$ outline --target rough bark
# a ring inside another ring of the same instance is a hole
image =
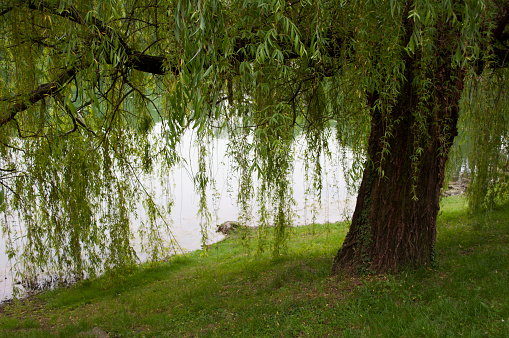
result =
[[[381,167],[384,171],[383,177],[378,172],[381,151],[380,138],[384,131],[384,124],[379,115],[373,117],[369,158],[360,188],[350,230],[341,248],[335,258],[333,269],[335,273],[343,269],[354,272],[369,273],[381,273],[398,270],[402,267],[410,265],[419,266],[427,266],[434,261],[434,247],[436,239],[436,222],[439,209],[439,197],[444,178],[445,164],[452,139],[456,132],[457,109],[453,109],[449,112],[450,120],[441,122],[439,126],[431,129],[449,129],[447,144],[443,144],[437,134],[437,130],[432,131],[435,135],[434,139],[424,151],[415,178],[410,160],[413,153],[413,139],[410,132],[409,119],[404,116],[394,132],[394,137],[390,143],[390,154]],[[412,184],[415,184],[415,191],[412,191]]]
[[[427,72],[435,87],[434,96],[426,102],[427,109],[418,108],[419,96],[418,91],[413,84],[417,65],[416,60],[419,56],[406,59],[405,83],[397,102],[390,114],[380,112],[376,107],[377,93],[371,93],[367,99],[372,106],[372,119],[367,161],[358,195],[357,202],[350,229],[341,248],[335,257],[333,265],[333,273],[342,271],[357,273],[383,273],[411,266],[421,267],[431,265],[435,258],[436,224],[439,207],[439,197],[444,178],[446,159],[454,138],[457,134],[457,123],[459,112],[459,104],[465,73],[463,69],[453,66],[451,59],[454,50],[446,48],[455,35],[447,34],[445,26],[439,44],[443,44],[438,65]],[[425,117],[426,133],[416,130],[415,119]],[[389,130],[392,136],[386,137]],[[418,162],[414,160],[418,154]],[[388,142],[384,145],[381,140]]]

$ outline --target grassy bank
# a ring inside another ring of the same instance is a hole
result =
[[[356,278],[330,275],[332,259],[346,234],[347,225],[341,224],[294,228],[287,255],[273,260],[269,252],[257,256],[247,249],[245,243],[236,238],[231,238],[210,247],[207,253],[199,252],[173,258],[156,266],[142,266],[116,286],[106,276],[62,290],[50,292],[6,306],[0,314],[0,336],[75,336],[83,332],[106,332],[111,336],[321,336],[460,336],[509,337],[509,204],[495,211],[488,216],[468,216],[464,198],[452,197],[444,201],[440,216],[437,248],[438,264],[436,268],[404,272],[396,275]]]

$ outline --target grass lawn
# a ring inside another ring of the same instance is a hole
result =
[[[256,255],[254,234],[246,233],[252,240],[242,241],[238,235],[211,246],[207,252],[200,251],[173,257],[167,262],[139,267],[121,281],[114,283],[106,276],[67,288],[44,293],[6,306],[0,313],[0,336],[24,336],[28,337],[55,336],[93,336],[93,332],[106,333],[111,337],[165,336],[176,337],[199,336],[289,336],[340,336],[344,337],[375,336],[393,337],[444,336],[474,336],[509,337],[509,204],[494,210],[489,216],[467,214],[465,198],[455,196],[443,200],[438,223],[437,264],[435,268],[407,271],[392,275],[357,278],[330,275],[332,260],[347,232],[347,224],[317,225],[293,229],[286,255],[273,259],[269,251]]]

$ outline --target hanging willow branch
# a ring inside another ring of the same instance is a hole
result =
[[[165,56],[156,56],[133,50],[124,40],[119,33],[94,16],[89,16],[87,20],[84,19],[85,15],[71,5],[60,9],[56,4],[48,1],[21,1],[21,4],[26,4],[29,9],[40,11],[65,18],[80,25],[86,25],[91,32],[98,32],[93,36],[101,40],[103,35],[118,40],[126,57],[121,67],[127,69],[131,68],[141,72],[157,75],[171,73],[178,76],[182,66],[169,63]],[[41,85],[29,93],[19,94],[15,97],[2,99],[2,101],[13,101],[17,102],[10,108],[4,111],[0,117],[0,127],[13,119],[16,115],[47,96],[52,96],[62,90],[76,74],[80,70],[75,66],[71,66],[51,82]],[[509,33],[504,33],[509,21],[509,1],[497,3],[499,11],[491,34],[493,39],[493,53],[497,61],[490,66],[501,67],[507,67],[509,63],[509,48],[507,44],[509,40]],[[243,62],[253,60],[246,57],[245,48],[254,42],[244,39],[238,39],[232,52],[233,57],[232,61],[238,64]],[[326,46],[325,53],[331,57],[339,56],[340,46],[344,44],[348,37],[341,39],[333,37],[333,41]],[[335,75],[331,68],[326,68],[322,74],[327,77]],[[291,52],[286,54],[286,59],[292,59],[300,57],[297,53]],[[11,12],[12,6],[1,10],[1,16]],[[307,81],[308,77],[301,81]]]
[[[76,74],[77,70],[76,67],[72,67],[65,71],[58,76],[55,81],[54,81],[41,85],[31,92],[27,94],[20,94],[13,98],[8,99],[4,99],[1,101],[15,101],[15,103],[0,116],[0,127],[13,119],[17,113],[24,111],[34,104],[48,96],[52,96],[59,93],[72,79]]]
[[[289,4],[285,1],[177,1],[156,3],[103,1],[81,2],[18,0],[0,9],[0,19],[9,23],[0,27],[10,46],[1,42],[2,91],[11,97],[0,99],[4,110],[0,112],[0,144],[17,145],[18,139],[8,137],[16,128],[37,130],[37,136],[60,135],[59,141],[49,137],[34,137],[21,146],[26,150],[23,164],[33,177],[17,182],[33,206],[26,209],[53,208],[47,219],[37,220],[37,212],[25,212],[26,223],[42,233],[37,223],[53,224],[50,235],[66,254],[66,241],[74,241],[74,262],[81,270],[80,241],[88,242],[93,249],[96,240],[105,245],[107,238],[79,238],[96,220],[111,232],[113,261],[132,260],[127,212],[136,195],[124,178],[135,168],[125,163],[132,160],[147,165],[152,149],[147,134],[155,119],[147,104],[162,106],[157,112],[165,128],[162,136],[169,157],[184,129],[193,127],[203,133],[209,132],[212,124],[229,126],[230,136],[236,137],[245,153],[237,159],[243,178],[239,200],[247,220],[250,199],[256,195],[251,186],[251,174],[258,170],[262,189],[258,196],[263,224],[275,224],[276,233],[275,254],[284,251],[283,239],[291,219],[291,198],[292,146],[298,132],[306,131],[316,175],[320,172],[320,157],[326,147],[325,132],[335,123],[343,146],[365,136],[371,112],[373,127],[380,127],[380,133],[372,137],[370,146],[381,144],[379,168],[392,161],[396,146],[390,143],[398,126],[415,137],[399,143],[410,148],[424,140],[440,121],[432,120],[433,95],[447,100],[449,88],[458,96],[462,86],[449,75],[451,64],[461,70],[473,60],[481,73],[488,67],[505,67],[509,66],[508,51],[509,1],[490,1],[487,8],[475,7],[487,17],[449,13],[438,4],[430,4],[431,24],[423,23],[425,11],[417,0],[382,2],[378,10],[370,1],[298,3]],[[417,146],[410,152],[415,179],[421,173],[419,164],[424,162]],[[12,156],[1,160],[5,168],[18,160]],[[44,249],[42,234],[32,250]],[[81,116],[72,110],[90,102]],[[95,203],[94,197],[103,198],[104,210]],[[99,222],[93,213],[98,210],[105,212]],[[198,181],[204,189],[207,178],[203,175]],[[450,134],[444,133],[442,141],[448,144]],[[452,12],[464,6],[454,2]],[[105,233],[104,228],[93,227],[92,231]],[[480,48],[478,56],[468,48]],[[447,33],[452,29],[459,31],[455,36]],[[369,207],[371,195],[364,200]],[[373,174],[368,184],[376,182]]]
[[[125,72],[129,69],[155,75],[162,75],[170,73],[176,76],[180,74],[183,65],[176,65],[169,62],[167,57],[150,55],[133,49],[125,41],[121,34],[94,16],[86,16],[71,5],[66,5],[62,8],[58,4],[47,1],[21,1],[21,4],[26,4],[28,9],[39,11],[64,18],[74,23],[86,26],[92,34],[94,39],[102,40],[105,36],[111,41],[117,40],[125,59],[117,67]],[[78,72],[86,68],[82,65],[78,66],[73,65],[59,75],[53,81],[40,85],[29,93],[18,94],[14,97],[1,99],[3,101],[12,101],[17,102],[0,116],[0,127],[13,119],[17,113],[24,111],[34,104],[46,97],[59,93]],[[237,39],[234,50],[229,53],[229,59],[237,65],[245,61],[252,62],[256,58],[252,55],[245,53],[246,47],[258,42],[245,39]],[[339,48],[349,37],[342,39],[334,38],[332,42],[326,46],[325,54],[331,57],[338,57],[340,52]],[[321,69],[320,76],[329,77],[334,75],[333,67],[316,64]],[[289,60],[301,57],[297,52],[287,52],[285,58]],[[298,82],[305,82],[318,75],[308,75]],[[5,14],[12,10],[12,6],[1,11]],[[114,50],[115,44],[109,43],[110,47]],[[283,49],[289,49],[283,45]],[[106,62],[111,63],[111,59]]]

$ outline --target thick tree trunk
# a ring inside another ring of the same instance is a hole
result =
[[[382,166],[383,176],[379,175],[381,148],[379,140],[384,131],[383,121],[374,115],[371,134],[372,145],[369,150],[369,158],[364,173],[350,230],[334,261],[334,272],[345,269],[363,273],[394,271],[405,265],[426,266],[434,260],[434,247],[436,235],[436,219],[439,209],[439,196],[444,176],[444,171],[449,145],[444,149],[437,138],[424,150],[417,174],[413,172],[411,157],[414,151],[412,137],[408,123],[399,123],[390,144],[390,153]],[[450,128],[455,132],[455,121],[451,121]],[[412,184],[415,184],[415,191],[412,191]]]
[[[342,246],[335,257],[333,264],[333,272],[364,273],[382,273],[399,270],[406,267],[418,267],[431,265],[435,258],[436,224],[439,207],[439,197],[444,178],[445,166],[448,152],[457,133],[456,125],[458,118],[460,96],[463,87],[464,71],[451,65],[450,58],[445,57],[441,65],[430,71],[430,78],[436,88],[434,96],[426,102],[426,109],[418,108],[419,95],[412,84],[414,77],[414,63],[408,58],[407,63],[406,81],[396,104],[389,114],[384,115],[376,108],[372,108],[372,119],[367,162],[365,168],[350,229]],[[368,100],[372,107],[376,107],[377,93],[371,94]],[[425,119],[425,123],[415,124],[417,116]],[[418,126],[426,126],[427,130],[421,130]]]

